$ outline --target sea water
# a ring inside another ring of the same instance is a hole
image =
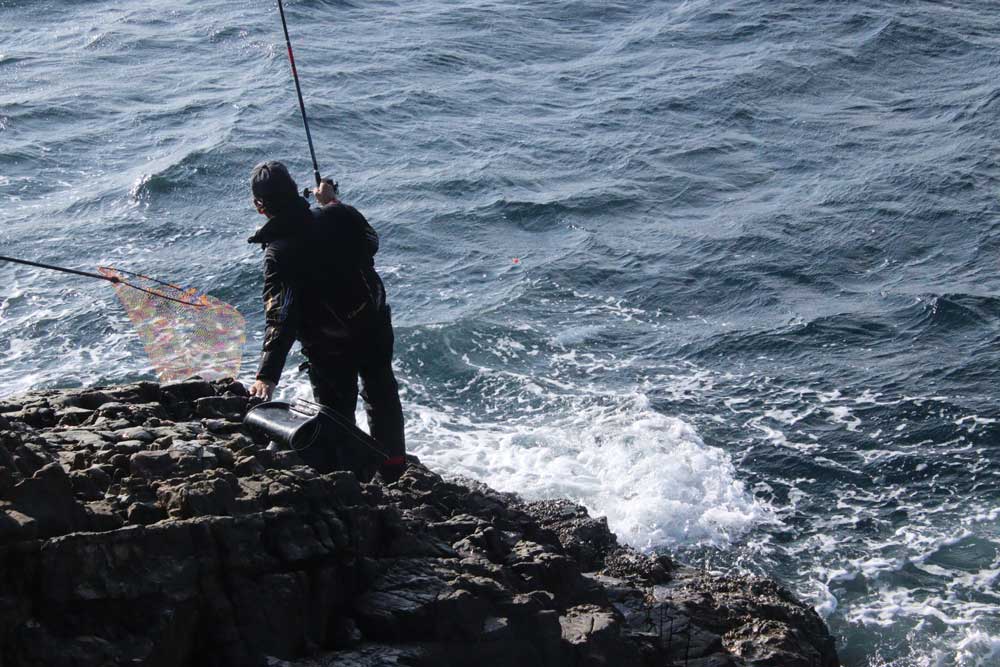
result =
[[[287,12],[321,168],[383,236],[377,262],[391,295],[409,450],[441,473],[473,477],[529,498],[568,497],[603,516],[627,543],[720,570],[777,576],[826,618],[848,667],[1000,665],[1000,348],[998,169],[1000,94],[1000,7],[995,2],[731,0],[561,2],[288,0]],[[91,270],[104,263],[201,289],[242,309],[250,326],[242,379],[252,381],[262,333],[261,252],[245,240],[262,221],[252,208],[246,181],[256,161],[282,158],[305,186],[312,174],[275,5],[270,1],[0,0],[0,253]],[[140,343],[108,285],[0,263],[0,394],[154,378]],[[280,385],[286,396],[309,394],[296,352]]]

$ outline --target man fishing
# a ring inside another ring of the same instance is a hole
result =
[[[354,424],[359,376],[371,435],[383,446],[389,457],[380,470],[383,479],[396,480],[406,466],[403,421],[397,383],[391,366],[394,338],[390,311],[382,281],[374,267],[374,259],[380,238],[361,213],[338,200],[333,184],[324,180],[314,192],[319,207],[311,208],[282,162],[268,161],[255,166],[250,177],[254,206],[268,221],[248,240],[264,247],[264,298],[266,325],[261,364],[250,394],[269,401],[280,379],[291,345],[300,340],[316,402],[333,410]]]

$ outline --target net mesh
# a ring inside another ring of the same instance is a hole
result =
[[[139,335],[147,354],[162,382],[182,380],[197,375],[208,380],[239,376],[245,337],[245,319],[233,306],[207,295],[156,280],[149,277],[109,267],[99,267],[100,274],[112,280],[116,293]]]

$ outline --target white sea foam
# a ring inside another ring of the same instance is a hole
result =
[[[957,667],[992,667],[1000,663],[1000,636],[990,634],[979,630],[974,629],[967,632],[962,640],[958,642],[954,658]]]
[[[724,545],[760,522],[773,520],[768,508],[755,499],[738,477],[732,461],[723,450],[706,445],[693,427],[680,419],[652,411],[644,394],[634,394],[614,403],[580,400],[575,409],[531,411],[520,417],[496,421],[473,417],[451,407],[429,407],[418,384],[404,390],[408,449],[427,465],[448,475],[472,477],[503,491],[517,492],[527,499],[568,498],[585,506],[595,515],[607,517],[610,527],[623,541],[640,549],[693,544]],[[286,395],[309,395],[306,379],[297,375]],[[523,382],[521,391],[548,396],[548,389]]]
[[[417,418],[410,423],[411,450],[432,467],[481,480],[500,490],[517,492],[530,499],[566,497],[581,503],[595,514],[607,516],[610,527],[625,541],[640,548],[703,542],[720,545],[767,517],[767,510],[754,500],[737,477],[731,460],[721,449],[706,446],[692,427],[681,420],[656,413],[639,394],[621,405],[611,407],[595,405],[577,411],[506,422],[474,423],[450,413],[410,404]]]

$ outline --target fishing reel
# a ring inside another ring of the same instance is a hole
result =
[[[339,183],[328,178],[322,178],[322,182],[327,184],[332,187],[334,196],[339,196]],[[304,188],[303,192],[303,196],[308,199],[314,195],[315,188]]]

